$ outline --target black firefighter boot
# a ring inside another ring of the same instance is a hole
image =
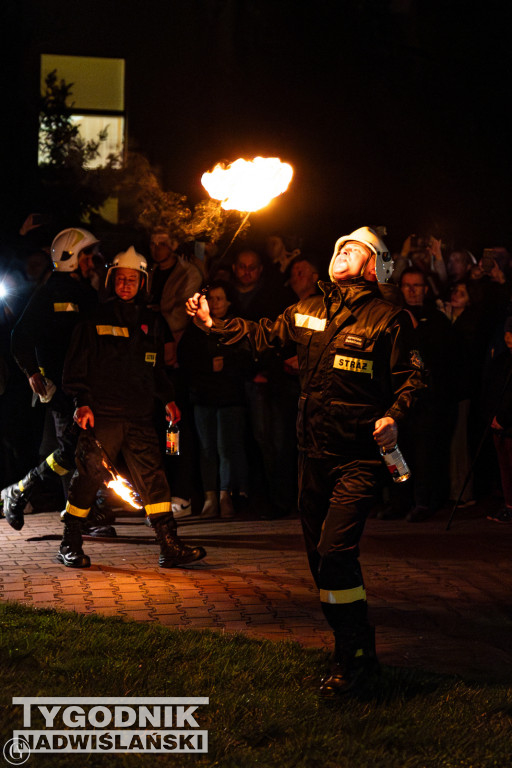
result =
[[[206,556],[206,552],[203,547],[190,547],[182,542],[177,535],[177,525],[172,514],[156,517],[150,516],[151,524],[155,532],[156,539],[160,545],[159,567],[170,568],[188,564],[202,559]]]
[[[76,568],[85,568],[91,565],[90,558],[83,553],[82,546],[81,523],[81,519],[66,512],[61,516],[64,523],[64,534],[57,557],[58,561],[66,566]]]
[[[351,635],[335,634],[335,648],[330,675],[322,680],[319,692],[321,698],[327,700],[348,694],[357,694],[367,685],[371,678],[380,671],[375,649],[375,633],[374,628],[368,626]]]
[[[115,521],[115,516],[107,509],[102,509],[95,501],[89,512],[87,518],[81,518],[81,530],[83,535],[98,538],[112,538],[117,536],[116,530],[110,523]]]
[[[18,531],[21,530],[24,524],[24,510],[30,498],[30,494],[35,485],[40,481],[39,467],[32,470],[19,482],[5,488],[1,492],[1,497],[3,504],[3,514],[11,527]]]

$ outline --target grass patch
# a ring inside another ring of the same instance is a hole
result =
[[[2,723],[0,748],[22,724],[21,708],[12,706],[12,696],[209,696],[210,706],[200,709],[200,727],[209,731],[208,755],[77,755],[32,755],[25,765],[29,768],[72,766],[106,766],[110,768],[140,766],[206,766],[228,768],[430,768],[504,768],[511,764],[512,728],[512,692],[505,684],[482,685],[458,678],[384,666],[378,687],[357,698],[329,705],[318,701],[316,692],[327,663],[326,653],[287,642],[256,641],[239,634],[222,634],[212,631],[174,630],[158,625],[46,610],[36,610],[12,603],[0,604],[0,655]]]

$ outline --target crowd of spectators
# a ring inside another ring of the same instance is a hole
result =
[[[299,390],[296,355],[271,350],[255,360],[246,347],[226,347],[197,329],[186,315],[185,302],[195,291],[204,290],[214,318],[275,319],[286,307],[319,291],[318,281],[326,278],[322,266],[329,258],[304,249],[300,238],[271,233],[261,242],[236,244],[223,255],[213,242],[189,252],[162,227],[148,234],[145,254],[150,266],[150,307],[164,318],[166,327],[165,362],[182,415],[180,456],[166,458],[166,471],[172,491],[174,516],[231,519],[249,507],[266,520],[295,515],[297,499],[295,423]],[[414,329],[414,346],[423,362],[428,389],[398,441],[413,473],[409,483],[387,484],[375,513],[382,520],[403,518],[412,523],[427,520],[449,501],[470,507],[479,497],[502,491],[505,506],[492,516],[498,522],[512,521],[512,413],[507,406],[512,395],[512,257],[503,245],[474,254],[464,248],[447,249],[439,238],[410,235],[394,258],[395,267],[391,282],[383,287],[384,298],[408,309]],[[13,483],[51,449],[54,438],[44,410],[10,352],[10,336],[30,297],[51,275],[50,244],[55,233],[48,232],[36,216],[29,216],[22,226],[17,244],[2,245],[0,269],[0,350],[1,488]],[[87,278],[102,302],[107,262],[116,254],[96,252],[87,268]],[[165,420],[157,411],[159,433],[164,436]],[[131,244],[120,241],[118,251]]]
[[[414,342],[423,360],[428,389],[399,439],[412,468],[412,482],[391,490],[377,514],[380,519],[406,518],[409,522],[419,522],[433,516],[445,502],[458,503],[458,508],[471,507],[480,496],[501,491],[492,437],[503,438],[509,425],[493,418],[511,389],[512,377],[502,376],[498,386],[493,372],[496,358],[502,360],[502,371],[507,370],[508,350],[504,334],[512,312],[512,263],[510,253],[502,246],[485,249],[479,258],[466,249],[454,249],[444,254],[441,241],[433,237],[421,238],[411,235],[395,258],[395,268],[392,279],[399,293],[393,300],[398,301],[410,312],[414,327]],[[497,522],[510,522],[512,510],[506,501],[504,508],[489,516]],[[503,478],[503,451],[499,467]]]

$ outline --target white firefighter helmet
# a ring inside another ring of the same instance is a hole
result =
[[[78,259],[80,252],[87,248],[98,244],[99,240],[90,232],[81,228],[68,228],[57,234],[52,243],[51,248],[51,256],[53,263],[54,270],[61,272],[72,272],[78,268]]]
[[[340,238],[336,242],[333,255],[329,267],[329,276],[333,281],[333,270],[334,262],[340,250],[346,242],[351,241],[361,243],[370,249],[371,253],[375,255],[376,261],[376,275],[378,283],[384,283],[388,281],[391,276],[393,271],[394,263],[387,247],[375,231],[368,227],[361,227],[351,233]]]
[[[141,281],[140,288],[144,287],[144,280],[147,289],[148,281],[148,270],[146,258],[140,254],[135,250],[134,246],[130,246],[127,250],[117,254],[114,259],[107,272],[105,284],[107,287],[112,271],[118,268],[127,268],[137,270],[142,274],[143,278]]]

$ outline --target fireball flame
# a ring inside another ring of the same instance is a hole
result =
[[[134,490],[126,479],[119,475],[112,474],[113,479],[106,484],[107,488],[111,488],[117,495],[136,509],[141,509],[142,505],[138,501]]]
[[[268,205],[272,199],[286,191],[293,176],[293,169],[291,165],[281,162],[279,158],[267,158],[257,157],[250,161],[240,158],[226,167],[222,164],[216,165],[213,171],[204,173],[201,179],[203,185],[211,197],[222,201],[221,207],[227,210],[235,210],[247,212],[253,212]]]

